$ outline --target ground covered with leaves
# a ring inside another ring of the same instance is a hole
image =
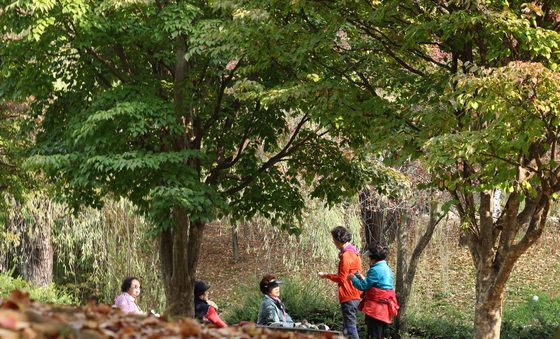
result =
[[[108,338],[185,338],[189,337],[200,338],[311,338],[315,337],[332,338],[338,337],[336,333],[329,332],[319,333],[310,333],[287,331],[275,331],[265,328],[259,328],[251,324],[243,326],[224,328],[220,329],[204,326],[192,319],[186,319],[170,320],[151,316],[127,315],[120,311],[104,304],[89,304],[83,307],[50,305],[36,302],[30,299],[27,293],[16,290],[12,292],[9,298],[0,301],[0,338],[81,338],[85,339]]]

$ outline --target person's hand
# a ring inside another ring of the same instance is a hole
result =
[[[326,278],[327,275],[329,275],[325,272],[318,272],[319,277],[322,278]]]
[[[207,303],[215,309],[218,310],[218,307],[216,303],[210,300],[208,300]]]
[[[353,273],[351,273],[347,276],[347,280],[351,281],[355,276]]]

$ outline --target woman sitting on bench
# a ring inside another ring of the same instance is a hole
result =
[[[286,327],[294,327],[294,322],[286,310],[285,306],[280,299],[280,285],[282,281],[277,279],[275,275],[267,274],[262,279],[260,283],[260,289],[263,295],[258,314],[257,324],[260,325]]]
[[[126,277],[122,283],[121,288],[122,293],[115,298],[113,308],[120,308],[124,313],[131,314],[139,314],[146,315],[139,307],[136,303],[136,299],[140,296],[140,283],[137,277]]]
[[[208,283],[201,281],[196,281],[194,286],[195,308],[195,315],[200,321],[212,324],[217,327],[221,328],[229,326],[220,318],[217,312],[217,305],[213,301],[209,300],[209,291],[210,286]]]

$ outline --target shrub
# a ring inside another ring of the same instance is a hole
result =
[[[74,304],[76,303],[75,299],[62,288],[53,284],[41,287],[35,286],[21,278],[14,278],[8,273],[0,273],[0,297],[6,298],[5,297],[9,296],[10,292],[17,289],[30,293],[30,298],[42,303],[63,304]]]

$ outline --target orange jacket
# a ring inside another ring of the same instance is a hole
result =
[[[359,272],[361,269],[361,260],[359,256],[355,251],[355,247],[352,245],[348,245],[339,255],[340,260],[339,262],[337,274],[330,274],[326,275],[327,278],[337,283],[338,285],[338,296],[340,304],[351,300],[361,300],[361,292],[352,285],[352,282],[347,279],[347,276],[351,273]]]

